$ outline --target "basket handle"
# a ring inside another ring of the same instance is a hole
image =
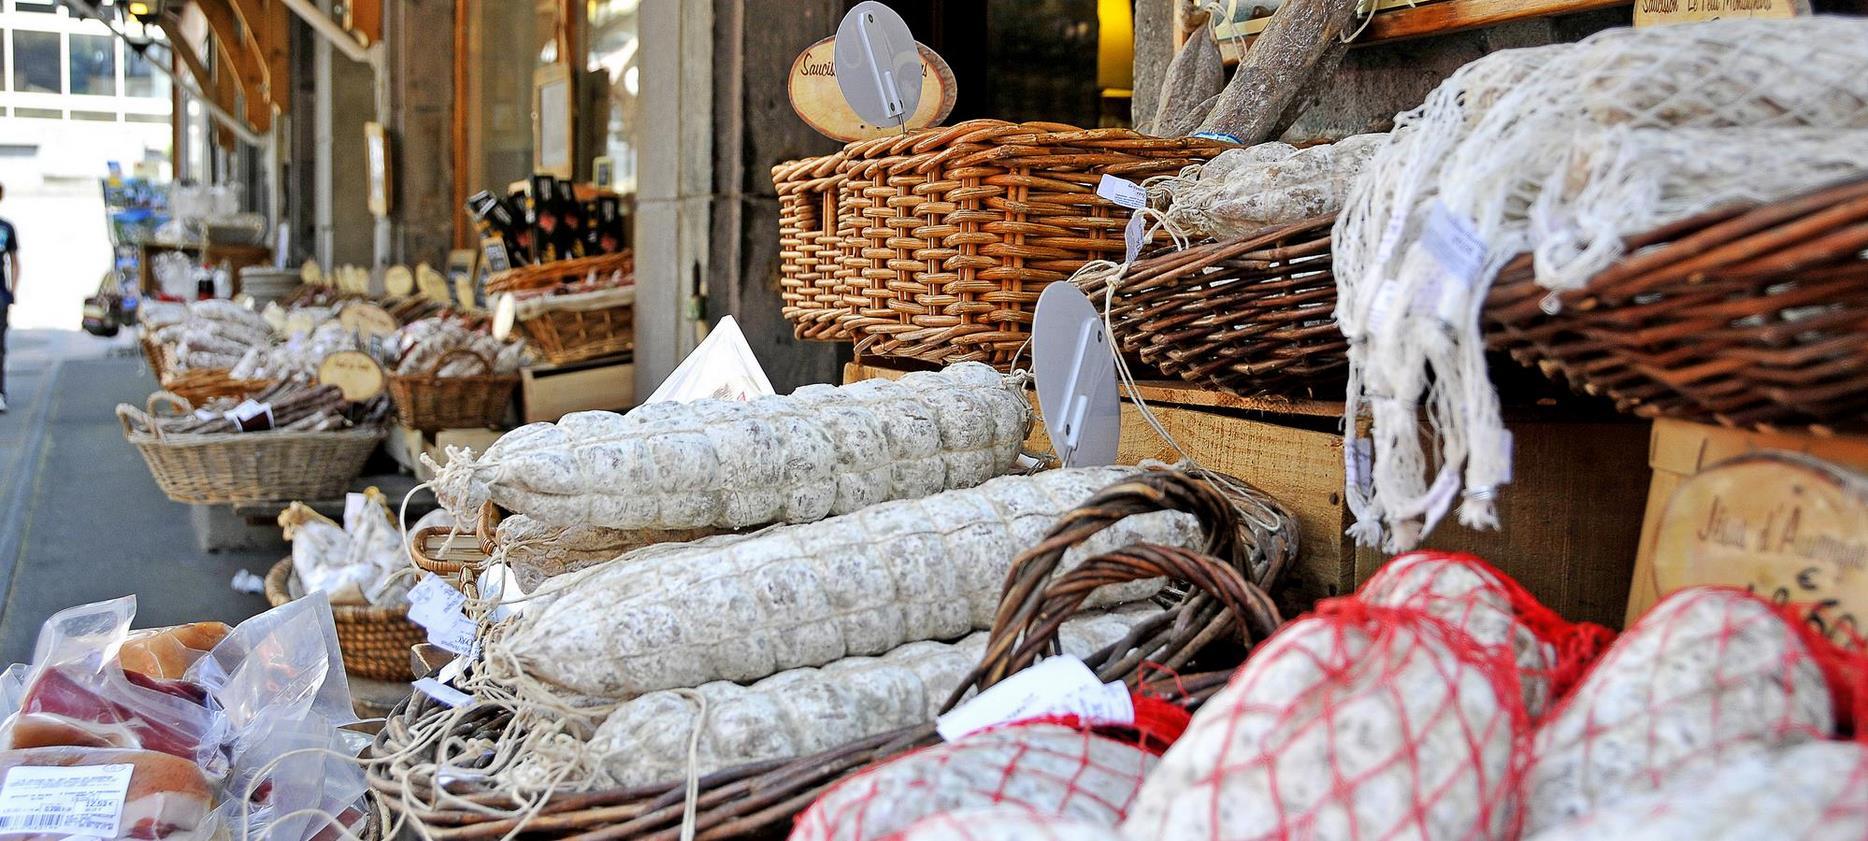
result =
[[[434,368],[435,374],[439,377],[441,369],[445,367],[450,360],[459,356],[465,356],[479,362],[482,367],[481,375],[490,374],[493,370],[493,364],[486,356],[469,348],[459,347],[443,353],[436,363]]]
[[[174,416],[185,416],[194,410],[192,403],[182,397],[171,392],[160,390],[153,393],[146,399],[144,409],[140,410],[129,404],[119,404],[116,409],[116,415],[126,434],[136,434],[136,425],[145,426],[159,440],[164,437],[164,433],[157,420],[161,416],[157,409],[158,405],[165,405],[177,411]]]
[[[1200,592],[1185,603],[1198,613],[1216,603],[1225,610],[1210,623],[1221,627],[1238,622],[1243,643],[1268,633],[1280,623],[1279,613],[1265,592],[1296,552],[1296,520],[1274,499],[1231,477],[1198,477],[1175,470],[1152,470],[1106,488],[1062,517],[1039,544],[1025,551],[1013,562],[982,662],[947,702],[950,708],[971,688],[987,688],[1034,661],[1041,652],[1057,649],[1056,631],[1067,618],[1075,613],[1092,590],[1102,585],[1167,575],[1193,584]],[[1150,545],[1131,547],[1097,557],[1052,580],[1066,552],[1125,517],[1159,511],[1181,511],[1198,517],[1209,535],[1204,553]],[[1256,582],[1248,578],[1255,566],[1263,569]],[[1211,640],[1217,633],[1204,631],[1200,636]]]

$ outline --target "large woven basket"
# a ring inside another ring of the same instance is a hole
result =
[[[619,288],[561,295],[533,295],[522,297],[520,307],[525,313],[520,315],[519,323],[534,354],[547,363],[557,365],[631,352],[633,348],[633,287]]]
[[[633,276],[634,264],[633,251],[626,250],[615,254],[589,256],[535,264],[513,268],[495,275],[488,280],[485,290],[489,296],[509,292],[545,291],[590,280],[600,281],[614,275]]]
[[[1147,693],[1194,709],[1222,685],[1245,651],[1277,629],[1281,616],[1265,591],[1296,554],[1295,523],[1274,501],[1254,495],[1254,518],[1237,517],[1231,500],[1212,486],[1183,474],[1161,472],[1108,488],[1061,520],[1044,540],[1014,562],[984,659],[947,704],[950,709],[968,689],[991,686],[1053,650],[1057,629],[1098,585],[1163,576],[1190,583],[1190,592],[1173,609],[1135,629],[1127,639],[1085,660],[1105,680],[1123,680],[1140,687],[1151,663],[1182,676],[1146,683]],[[539,838],[675,839],[681,837],[685,780],[634,789],[567,790],[552,795],[541,812],[522,819],[512,817],[522,806],[509,794],[468,779],[445,783],[453,797],[437,802],[434,780],[411,764],[435,753],[437,737],[455,744],[484,744],[512,724],[510,714],[488,707],[472,709],[447,731],[432,726],[448,711],[419,693],[390,714],[371,751],[388,762],[371,769],[370,782],[388,806],[443,837],[492,840],[513,832]],[[703,776],[698,782],[696,837],[701,839],[779,836],[790,820],[826,788],[868,766],[938,740],[931,723],[870,737],[813,756],[749,764]],[[1159,510],[1188,511],[1209,525],[1209,554],[1154,546],[1135,546],[1087,561],[1063,575],[1053,575],[1066,551],[1121,518]],[[1215,641],[1225,653],[1213,655]]]
[[[1167,375],[1247,395],[1272,394],[1318,396],[1319,391],[1340,393],[1347,371],[1347,343],[1332,317],[1337,297],[1329,243],[1333,215],[1263,230],[1240,238],[1204,243],[1137,261],[1120,280],[1100,275],[1077,283],[1100,309],[1107,300],[1117,346]]]
[[[115,410],[127,440],[140,451],[160,489],[173,501],[194,504],[221,504],[262,501],[334,499],[341,496],[351,482],[360,475],[366,461],[385,433],[377,427],[332,431],[272,431],[213,434],[164,434],[147,411],[122,403]],[[151,397],[151,405],[164,400],[184,409],[188,404],[163,392]]]
[[[1591,393],[1612,397],[1621,409],[1641,415],[1707,420],[1738,426],[1779,425],[1862,426],[1868,419],[1868,233],[1868,179],[1757,207],[1712,212],[1627,240],[1627,256],[1577,290],[1554,295],[1534,282],[1528,257],[1507,266],[1492,287],[1485,311],[1489,344]]]
[[[408,619],[408,607],[387,608],[370,606],[332,604],[332,609],[341,655],[348,675],[376,680],[405,682],[412,679],[411,648],[426,640],[425,630]],[[265,577],[264,588],[267,599],[275,608],[298,598],[293,593],[292,561],[287,557],[274,565]]]
[[[458,376],[442,376],[434,372],[415,374],[392,374],[387,377],[387,386],[400,421],[405,426],[425,432],[450,429],[498,427],[503,423],[514,391],[519,386],[519,374],[494,374],[492,360],[467,348],[457,348],[446,353],[436,362],[435,371],[439,371],[455,358],[467,357],[480,363],[481,373]]]
[[[1066,278],[1088,260],[1122,257],[1128,211],[1095,194],[1104,174],[1135,180],[1174,172],[1231,148],[1229,144],[1193,138],[1155,138],[1123,129],[1082,129],[1060,124],[973,120],[953,126],[852,143],[836,156],[834,176],[824,159],[782,165],[773,172],[781,196],[781,237],[796,231],[796,246],[781,248],[781,297],[801,337],[856,341],[859,353],[943,363],[974,360],[1006,366],[1027,337],[1035,303],[1044,286]],[[840,259],[831,268],[826,254],[834,245]]]

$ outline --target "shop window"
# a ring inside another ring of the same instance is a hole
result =
[[[587,118],[592,125],[592,157],[607,157],[612,165],[612,188],[621,195],[633,195],[636,183],[636,140],[639,117],[640,69],[640,45],[638,37],[638,3],[633,0],[599,0],[589,7],[587,75],[593,89]],[[580,174],[592,168],[580,166]]]
[[[57,13],[63,12],[56,0],[14,0],[14,10],[21,12]]]
[[[24,118],[55,119],[63,119],[64,114],[61,110],[55,109],[32,108],[24,107],[14,107],[13,116]]]
[[[60,34],[26,30],[16,30],[12,32],[13,62],[13,90],[19,92],[50,93],[62,93],[61,80]]]
[[[154,68],[151,59],[166,64],[171,60],[166,45],[152,44],[147,48],[148,55],[126,48],[124,56],[124,95],[168,100],[170,96],[170,80]]]
[[[116,122],[118,119],[117,114],[110,112],[80,111],[75,110],[69,113],[71,119],[76,120],[106,122]]]
[[[139,123],[151,123],[168,124],[171,119],[170,115],[164,114],[149,114],[129,113],[125,115],[126,122]]]
[[[75,94],[116,96],[116,61],[115,54],[116,40],[111,36],[74,34],[70,36],[69,53],[69,63],[70,93]]]

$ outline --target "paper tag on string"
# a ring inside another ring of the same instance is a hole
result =
[[[1366,333],[1372,336],[1380,335],[1394,312],[1400,292],[1400,282],[1387,278],[1378,281],[1378,287],[1370,305],[1365,323]]]
[[[1345,445],[1345,468],[1347,485],[1363,497],[1368,497],[1373,491],[1372,465],[1373,451],[1372,440],[1366,437],[1356,437],[1348,440]]]
[[[426,625],[428,642],[457,655],[466,655],[474,651],[477,646],[478,624],[461,614],[457,613],[433,624]]]
[[[1105,684],[1079,659],[1067,655],[1045,659],[991,687],[937,719],[937,731],[944,740],[953,741],[991,727],[1037,718],[1075,715],[1087,724],[1104,725],[1129,725],[1135,723],[1132,700],[1125,686],[1119,683]]]
[[[448,707],[455,708],[471,703],[472,697],[461,691],[445,685],[433,678],[425,677],[414,681],[412,685],[418,690]]]
[[[4,784],[0,786],[0,834],[63,835],[100,838],[120,838],[124,803],[134,766],[126,763],[90,766],[17,766],[6,771]]]
[[[1124,234],[1125,250],[1125,263],[1133,263],[1146,237],[1144,217],[1138,212],[1131,215],[1130,221],[1126,225]]]
[[[1096,191],[1099,196],[1130,210],[1138,210],[1144,208],[1147,203],[1146,190],[1140,185],[1128,180],[1104,173],[1101,177]]]
[[[1432,206],[1421,243],[1453,279],[1469,290],[1477,279],[1484,265],[1487,249],[1469,221],[1452,211],[1437,200]]]
[[[408,597],[410,604],[409,615],[411,620],[425,627],[445,621],[449,615],[459,615],[466,602],[466,596],[435,575],[427,574],[409,592]]]

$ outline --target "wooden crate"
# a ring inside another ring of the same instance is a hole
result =
[[[1510,421],[1517,445],[1515,481],[1498,499],[1502,531],[1478,532],[1459,526],[1451,515],[1424,541],[1424,546],[1476,553],[1512,575],[1548,605],[1571,618],[1620,625],[1638,538],[1645,479],[1641,466],[1647,438],[1646,422],[1575,423],[1546,421]],[[1386,560],[1384,552],[1358,548],[1344,533],[1353,520],[1343,496],[1342,419],[1339,403],[1239,397],[1176,383],[1143,383],[1141,393],[1167,431],[1205,466],[1242,478],[1282,501],[1299,520],[1300,560],[1287,583],[1288,602],[1296,606],[1352,591]],[[1124,402],[1118,461],[1133,464],[1148,459],[1172,462],[1180,458],[1129,403]],[[846,365],[845,381],[898,376],[903,372],[862,363]],[[1033,451],[1051,451],[1041,423],[1026,443]]]
[[[523,369],[521,385],[522,423],[555,421],[569,412],[592,410],[624,410],[634,405],[635,371],[631,357],[622,356],[556,366],[536,366]]]
[[[1640,541],[1625,617],[1631,622],[1662,596],[1653,571],[1654,549],[1658,528],[1667,504],[1682,481],[1707,467],[1736,456],[1767,450],[1797,452],[1859,470],[1868,469],[1868,436],[1817,435],[1805,432],[1758,432],[1663,418],[1653,423],[1648,460],[1652,469]]]
[[[426,454],[438,463],[446,464],[446,448],[450,446],[468,446],[478,453],[482,452],[502,435],[504,431],[488,429],[456,429],[440,430],[430,434],[399,425],[391,427],[384,446],[385,451],[403,470],[423,483],[434,479],[433,472],[420,462],[420,456]]]

